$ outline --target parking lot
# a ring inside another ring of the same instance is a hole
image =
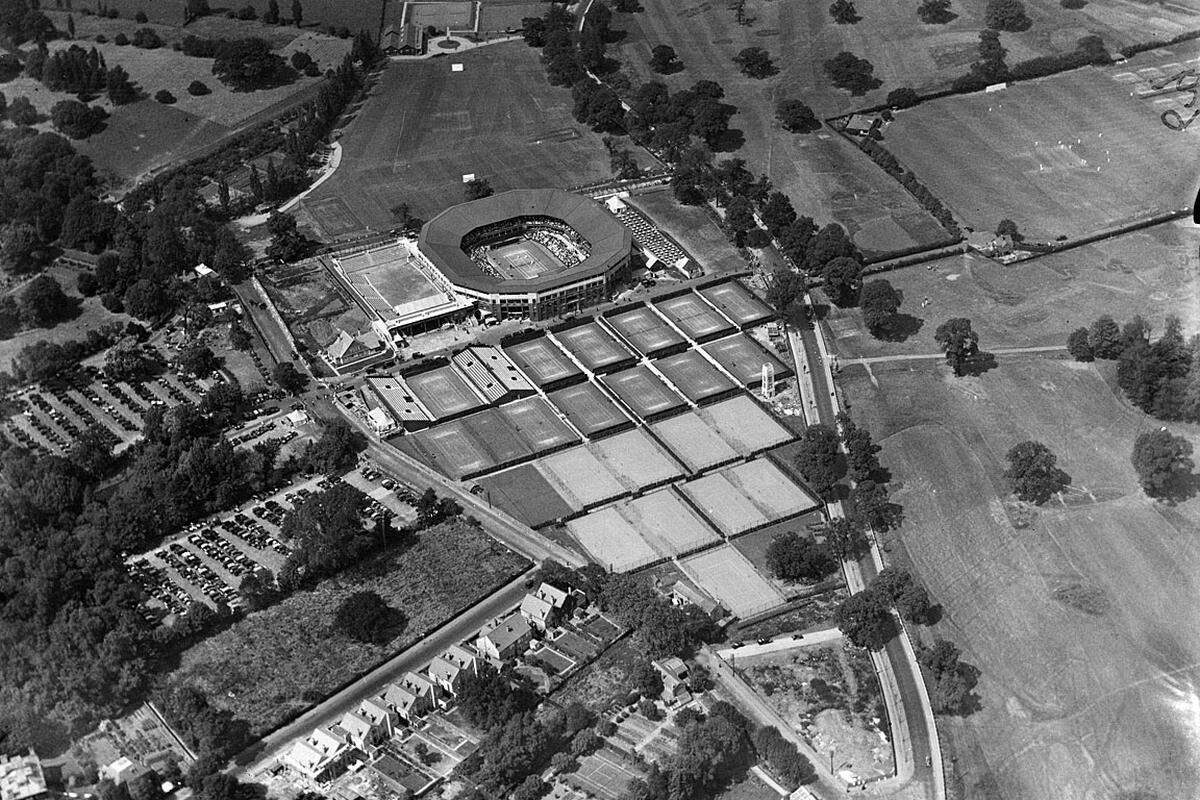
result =
[[[257,573],[271,583],[293,548],[281,529],[285,516],[307,497],[343,480],[368,495],[368,512],[372,517],[388,512],[398,525],[416,518],[411,491],[379,473],[368,464],[340,478],[318,477],[302,478],[273,493],[259,495],[240,507],[194,524],[150,552],[129,558],[128,569],[147,591],[147,617],[155,620],[164,615],[187,615],[192,602],[201,602],[212,608],[236,610],[247,607],[238,589],[246,576]]]

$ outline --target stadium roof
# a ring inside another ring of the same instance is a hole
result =
[[[540,292],[603,274],[629,255],[632,245],[632,234],[623,224],[590,198],[555,189],[527,189],[510,191],[455,206],[440,213],[424,225],[419,236],[419,249],[456,285],[487,293],[502,289],[506,292]],[[546,216],[564,221],[578,232],[591,245],[591,256],[566,271],[535,278],[506,280],[483,273],[461,248],[461,238],[477,228],[520,216]]]

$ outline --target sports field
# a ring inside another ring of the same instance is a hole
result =
[[[703,350],[711,356],[743,386],[752,387],[761,384],[764,365],[773,366],[776,381],[792,375],[792,370],[781,361],[748,336],[740,333],[727,338],[713,341],[703,346]]]
[[[549,252],[542,244],[528,240],[523,240],[491,248],[487,254],[488,258],[500,274],[507,280],[527,280],[550,274],[555,274],[566,270],[566,266]]]
[[[549,86],[536,51],[517,41],[489,46],[443,58],[391,63],[371,90],[369,98],[342,135],[343,157],[339,170],[300,205],[310,210],[323,199],[340,196],[360,229],[389,227],[394,224],[389,208],[407,201],[413,213],[426,219],[464,199],[462,176],[468,172],[487,179],[496,192],[517,188],[567,187],[609,178],[609,158],[599,135],[573,121],[570,90]],[[462,72],[451,72],[451,61],[464,65]]]
[[[484,406],[486,402],[452,366],[446,365],[419,374],[406,376],[405,381],[419,400],[428,408],[435,418],[439,420],[463,414]]]
[[[595,384],[589,381],[547,393],[548,399],[588,438],[606,435],[634,424],[632,420]]]
[[[555,342],[546,336],[505,347],[504,352],[537,386],[544,389],[582,379],[583,373]]]
[[[630,369],[602,377],[601,381],[643,421],[655,419],[685,409],[687,402],[661,380],[651,369],[642,363]]]
[[[714,529],[677,495],[670,486],[633,499],[621,502],[616,505],[620,512],[649,543],[656,550],[664,556],[676,556],[706,545],[718,542],[721,538]]]
[[[577,509],[589,508],[627,494],[629,490],[622,485],[603,462],[585,446],[578,446],[540,458],[537,466],[571,505]]]
[[[379,308],[385,313],[399,306],[442,294],[442,292],[415,263],[416,257],[405,244],[395,244],[336,260],[351,285],[370,306]]]
[[[689,499],[724,536],[733,536],[766,524],[772,521],[747,496],[729,481],[723,471],[711,473],[680,485],[680,489]]]
[[[484,488],[486,500],[525,524],[536,528],[572,514],[576,510],[541,473],[534,465],[525,464],[478,479],[478,484]]]
[[[696,294],[689,292],[675,297],[654,301],[655,308],[694,341],[701,342],[732,332],[734,327],[727,318]]]
[[[741,328],[751,327],[774,316],[771,308],[737,280],[732,280],[706,287],[698,290],[705,299]]]
[[[638,491],[665,483],[682,475],[684,469],[649,437],[645,430],[639,428],[618,434],[587,445],[591,452],[599,458],[616,478],[631,491]]]
[[[690,350],[679,354],[656,360],[652,364],[675,388],[694,403],[702,403],[738,390],[737,386],[698,352]]]
[[[458,2],[454,0],[446,0],[442,2],[402,2],[400,24],[411,23],[423,29],[432,26],[441,31],[449,30],[459,32],[475,30],[477,19],[476,11],[477,7],[474,2]]]
[[[1198,187],[1195,169],[1179,169],[1194,156],[1200,129],[1173,130],[1160,117],[1173,109],[1176,128],[1192,114],[1184,105],[1195,98],[1193,91],[1139,97],[1187,69],[1192,70],[1184,85],[1195,85],[1200,78],[1200,44],[1193,42],[1133,57],[1126,64],[1084,69],[1010,87],[1001,92],[945,98],[899,112],[884,132],[884,145],[969,226],[982,231],[994,230],[1001,217],[1016,221],[1019,231],[1030,241],[1051,241],[1060,236],[1072,237],[1190,206]]]
[[[693,411],[676,416],[651,425],[650,429],[687,468],[693,474],[738,459],[739,453]]]
[[[1193,223],[1186,220],[1153,227],[1008,267],[978,256],[957,256],[910,269],[888,272],[884,277],[905,295],[900,311],[910,316],[910,327],[917,330],[903,342],[881,342],[862,330],[860,311],[832,309],[826,323],[832,332],[831,343],[841,359],[940,352],[933,335],[940,322],[951,316],[969,317],[984,349],[1063,345],[1072,329],[1090,324],[1099,314],[1107,313],[1123,319],[1140,313],[1160,331],[1164,314],[1179,314],[1187,334],[1200,331],[1200,306],[1197,302],[1200,270]]]
[[[646,307],[639,307],[625,312],[603,318],[606,322],[637,350],[645,356],[652,357],[687,346],[686,341],[650,309]]]
[[[1172,508],[1151,503],[1141,494],[1128,459],[1135,435],[1160,426],[1116,397],[1097,366],[1037,356],[1007,357],[981,377],[955,380],[937,366],[900,362],[843,370],[842,381],[857,418],[885,448],[880,456],[893,475],[894,500],[904,506],[905,521],[899,535],[886,538],[892,559],[912,565],[946,614],[934,633],[953,640],[980,670],[980,710],[963,719],[946,718],[941,726],[961,778],[962,796],[971,798],[1052,797],[1076,800],[1105,796],[1194,797],[1200,790],[1200,770],[1195,759],[1195,709],[1200,699],[1200,627],[1180,623],[1179,609],[1194,607],[1200,588],[1200,554],[1194,545],[1200,505],[1196,498]],[[1046,443],[1073,481],[1065,504],[1048,502],[1029,527],[1018,531],[1010,522],[1003,471],[1005,450],[1026,438]],[[1181,426],[1177,432],[1195,439],[1195,427]]]
[[[785,598],[754,567],[746,558],[731,545],[725,545],[697,555],[680,562],[680,566],[687,576],[715,597],[736,616],[745,617],[761,612],[782,603]]]
[[[659,555],[646,541],[626,518],[613,506],[608,506],[566,523],[567,530],[584,548],[597,563],[609,570],[621,572],[639,568],[659,559]]]
[[[592,372],[612,371],[635,361],[637,357],[598,323],[593,321],[555,333],[553,337],[565,348],[588,370]]]
[[[749,396],[743,394],[703,408],[697,413],[742,455],[752,455],[792,440],[795,436]]]
[[[529,446],[532,452],[545,452],[578,441],[578,437],[543,398],[536,396],[530,396],[498,407],[498,411],[505,420]]]
[[[817,508],[822,504],[794,481],[778,466],[768,458],[759,458],[726,468],[722,472],[729,481],[744,494],[770,519],[774,521],[794,516]]]

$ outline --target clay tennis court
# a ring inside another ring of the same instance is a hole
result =
[[[639,428],[618,434],[587,445],[591,452],[599,458],[619,481],[631,491],[638,491],[665,483],[682,475],[684,469],[650,438],[644,430]]]
[[[638,351],[649,358],[687,347],[687,341],[650,309],[646,307],[640,307],[616,315],[605,317],[605,321]]]
[[[795,434],[781,424],[771,413],[764,409],[751,397],[743,393],[738,396],[709,405],[698,411],[699,415],[742,455],[752,455],[788,442],[796,438]]]
[[[627,370],[602,377],[601,381],[642,420],[648,421],[662,417],[687,408],[687,402],[668,386],[647,365],[641,364]]]
[[[538,467],[546,478],[559,489],[560,494],[574,507],[581,510],[599,505],[629,493],[628,489],[613,475],[609,469],[587,446],[577,446],[539,459]]]
[[[553,334],[554,338],[577,359],[590,372],[601,372],[612,371],[633,363],[637,358],[596,322],[590,322]]]
[[[642,567],[662,558],[646,541],[631,523],[613,506],[608,506],[566,523],[566,529],[584,548],[596,563],[609,570],[623,572]]]
[[[769,458],[763,457],[730,467],[722,471],[725,477],[773,521],[797,515],[818,507],[820,502],[795,481],[782,469]]]
[[[654,307],[695,342],[703,342],[733,332],[737,326],[700,296],[691,292],[673,297],[653,302]]]
[[[735,485],[730,482],[723,470],[681,484],[679,488],[710,522],[725,536],[733,536],[770,523],[771,519]]]
[[[701,354],[693,349],[685,352],[652,361],[652,366],[659,372],[680,392],[691,401],[698,404],[709,402],[730,393],[738,392],[739,388],[723,373]]]
[[[538,387],[545,389],[583,379],[583,373],[564,351],[550,338],[543,336],[533,339],[504,347],[504,352]]]
[[[668,486],[637,498],[618,503],[616,507],[622,515],[654,549],[662,555],[673,557],[722,540],[720,535]]]
[[[784,598],[754,567],[748,559],[730,545],[724,545],[679,562],[680,566],[688,577],[715,597],[736,616],[745,617],[759,613],[782,603]]]
[[[677,459],[687,466],[689,473],[694,474],[738,459],[741,455],[697,414],[693,412],[676,416],[653,424],[649,428],[667,447]]]
[[[597,438],[632,426],[634,422],[595,384],[589,381],[547,393],[548,398],[587,438]]]

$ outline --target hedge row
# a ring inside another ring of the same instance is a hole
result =
[[[895,157],[874,139],[867,137],[858,140],[859,147],[892,177],[896,178],[943,227],[947,232],[957,237],[961,237],[962,231],[950,212],[934,194],[918,180],[914,173],[904,168]]]

